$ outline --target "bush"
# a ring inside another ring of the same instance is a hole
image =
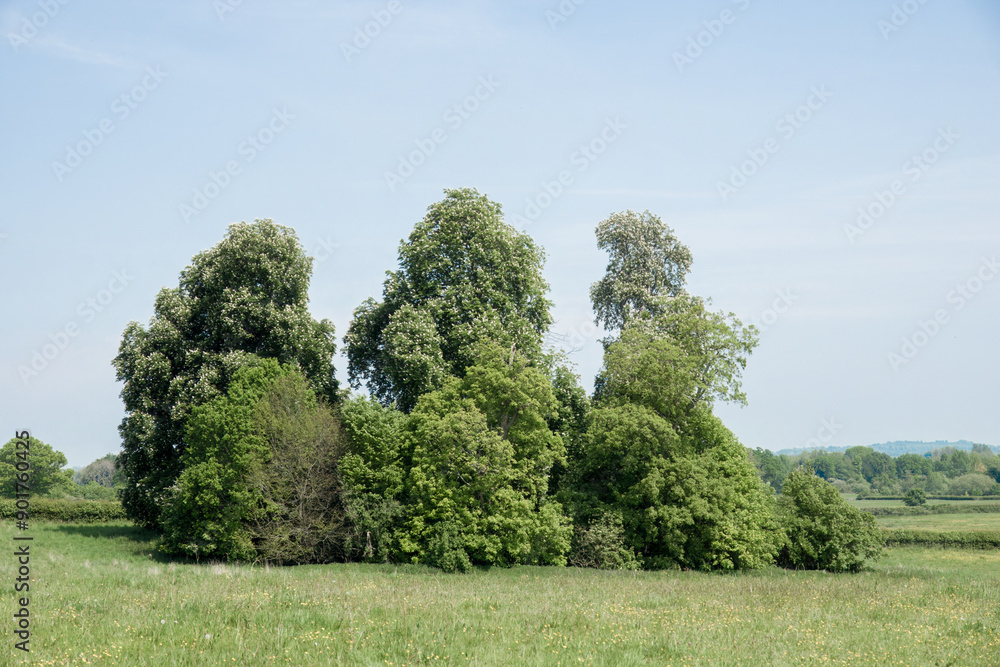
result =
[[[905,494],[903,501],[907,506],[913,507],[925,504],[927,501],[926,493],[920,489],[912,489]]]
[[[588,527],[576,526],[568,561],[571,566],[615,570],[635,570],[642,566],[633,550],[626,545],[623,525],[621,516],[611,512],[604,512]]]
[[[875,560],[880,556],[883,539],[871,514],[864,513],[847,503],[831,484],[797,469],[785,481],[782,494],[778,499],[779,519],[787,537],[778,558],[779,565],[790,568],[821,569],[835,572],[848,571],[855,572],[861,570],[867,560]]]
[[[79,485],[70,492],[72,496],[79,499],[92,500],[114,501],[117,500],[117,494],[115,489],[107,487],[93,481],[91,481],[83,485]]]

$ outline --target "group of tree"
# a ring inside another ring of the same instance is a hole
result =
[[[944,495],[965,496],[1000,495],[1000,458],[989,446],[977,444],[969,451],[948,447],[934,450],[925,456],[909,453],[894,457],[867,447],[851,447],[842,453],[819,450],[806,451],[794,456],[776,454],[759,448],[753,451],[752,458],[762,478],[780,493],[785,478],[793,469],[806,468],[834,485],[840,492],[857,494],[861,497],[868,495],[902,496],[913,490],[918,490],[927,495]]]
[[[128,324],[115,363],[126,408],[118,470],[125,478],[121,501],[134,522],[163,531],[162,550],[178,556],[293,563],[345,560],[423,563],[455,571],[477,566],[529,564],[635,568],[743,569],[771,564],[853,570],[879,553],[881,543],[872,519],[847,505],[826,481],[794,472],[781,498],[760,478],[747,451],[712,412],[715,400],[745,402],[740,375],[756,342],[756,331],[685,291],[692,254],[656,215],[629,211],[612,215],[597,226],[598,246],[610,254],[606,275],[590,288],[596,323],[605,327],[604,363],[589,397],[563,356],[543,346],[543,336],[552,324],[542,248],[503,221],[501,207],[473,189],[449,190],[399,246],[397,270],[387,273],[380,300],[368,299],[357,308],[344,338],[351,386],[366,386],[371,398],[338,388],[332,363],[335,347],[333,324],[311,318],[306,303],[312,265],[293,231],[267,220],[232,225],[225,239],[182,271],[178,287],[160,291],[149,327]]]
[[[16,438],[9,441],[0,449],[0,497],[15,498],[19,493],[31,497],[59,498],[89,500],[116,500],[116,488],[120,488],[121,473],[115,467],[116,454],[109,454],[76,472],[67,467],[66,455],[43,441],[31,436],[28,441],[28,448],[18,447]],[[22,480],[22,487],[17,486],[18,480]]]

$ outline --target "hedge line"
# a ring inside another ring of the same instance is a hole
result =
[[[32,498],[29,502],[29,520],[34,520],[95,523],[126,519],[125,513],[119,501],[96,501],[41,498]],[[0,519],[10,520],[15,519],[18,511],[15,499],[0,499]]]
[[[932,500],[951,500],[955,501],[959,500],[974,501],[978,501],[994,499],[1000,499],[1000,496],[994,495],[990,495],[970,496],[966,495],[958,496],[934,495],[927,495],[925,499]],[[866,496],[857,495],[855,500],[904,500],[904,496],[876,496],[864,495]]]
[[[886,541],[886,546],[902,546],[906,545],[937,546],[948,548],[992,549],[1000,548],[1000,531],[965,531],[941,532],[905,529],[883,529],[882,533]]]
[[[858,508],[862,511],[877,516],[904,516],[979,513],[1000,513],[1000,503],[964,505],[945,504],[909,507],[884,507]]]

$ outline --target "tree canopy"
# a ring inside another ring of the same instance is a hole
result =
[[[548,285],[542,276],[544,252],[527,236],[504,222],[500,205],[473,189],[445,190],[445,199],[429,207],[425,217],[399,247],[399,270],[388,273],[381,302],[370,298],[356,309],[344,341],[347,347],[349,378],[355,388],[365,381],[371,394],[386,405],[394,404],[408,413],[415,405],[420,395],[442,387],[449,376],[461,377],[473,361],[472,352],[479,343],[488,341],[506,348],[512,346],[533,360],[540,354],[542,336],[551,324],[547,295]]]
[[[590,286],[590,292],[596,324],[603,324],[606,330],[621,330],[631,318],[640,313],[657,313],[664,297],[672,297],[683,293],[686,280],[692,261],[691,251],[677,239],[672,229],[647,210],[640,214],[629,210],[613,214],[599,224],[596,229],[598,247],[608,252],[609,260],[604,278]]]
[[[261,219],[251,223],[232,224],[224,240],[211,249],[198,254],[181,273],[178,287],[161,289],[154,303],[154,314],[147,329],[134,321],[126,327],[114,362],[127,414],[119,427],[124,449],[117,464],[127,480],[120,497],[129,517],[145,527],[159,527],[159,513],[167,491],[181,473],[181,456],[186,448],[185,426],[192,409],[225,393],[233,374],[253,356],[271,358],[300,367],[315,392],[331,401],[336,397],[337,385],[331,360],[335,352],[334,327],[328,320],[315,321],[306,309],[312,260],[305,253],[293,230]]]
[[[74,471],[65,467],[68,463],[65,455],[44,442],[29,436],[28,443],[28,454],[30,494],[38,496],[62,496],[74,489],[73,479]],[[17,450],[18,439],[11,439],[0,450],[0,495],[9,498],[16,497],[17,464],[19,460],[18,451],[24,453],[24,449]]]

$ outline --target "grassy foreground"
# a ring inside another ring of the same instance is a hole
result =
[[[1000,665],[1000,552],[895,548],[872,570],[855,576],[778,570],[732,575],[679,572],[627,573],[528,567],[452,576],[422,567],[343,565],[277,568],[167,563],[153,551],[155,536],[122,523],[90,526],[43,524],[33,525],[31,598],[32,636],[30,657],[14,649],[14,637],[5,629],[0,664],[77,665],[249,665],[290,664],[399,665],[438,662],[545,665],[790,665],[813,664],[892,665]],[[10,629],[15,606],[13,556],[0,557],[2,615]],[[10,546],[15,532],[7,521],[0,528],[3,543]]]

